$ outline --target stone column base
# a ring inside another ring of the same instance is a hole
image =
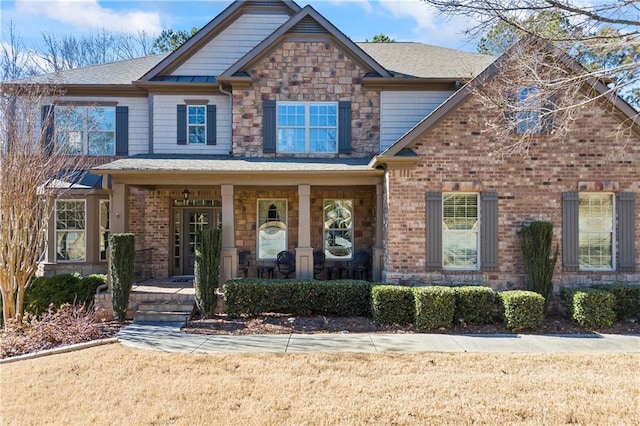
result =
[[[313,279],[313,268],[314,264],[313,259],[313,247],[297,247],[296,250],[296,279]]]
[[[236,247],[231,247],[227,248],[222,248],[221,253],[221,276],[220,285],[224,284],[227,280],[238,277],[238,251]]]

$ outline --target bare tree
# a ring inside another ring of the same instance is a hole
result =
[[[0,45],[0,69],[2,81],[13,80],[33,75],[38,73],[30,59],[30,57],[22,39],[16,32],[15,26],[11,20],[8,24],[6,32],[6,42]]]
[[[117,56],[121,59],[133,59],[149,55],[152,50],[154,39],[147,33],[144,31],[139,31],[134,35],[130,34],[120,33],[116,38],[114,47]]]
[[[25,290],[36,273],[39,261],[47,240],[45,231],[52,213],[55,198],[68,189],[70,180],[77,179],[80,172],[90,166],[83,157],[66,153],[53,147],[53,135],[48,131],[52,116],[49,109],[42,109],[42,105],[48,103],[60,93],[55,87],[43,85],[19,85],[1,84],[0,89],[0,290],[2,297],[4,320],[21,317]]]
[[[573,2],[569,0],[526,0],[515,2],[507,0],[421,0],[449,16],[466,16],[474,23],[466,30],[472,36],[491,35],[491,31],[501,27],[514,30],[505,34],[513,40],[505,40],[511,47],[505,56],[495,64],[492,71],[483,75],[484,79],[469,87],[488,110],[484,124],[496,133],[496,138],[508,135],[512,145],[498,149],[504,154],[527,154],[534,135],[541,133],[550,133],[561,140],[571,131],[575,118],[586,106],[606,100],[616,100],[616,95],[620,95],[633,102],[640,79],[640,9],[637,1],[623,1],[609,0],[594,4]],[[634,120],[622,122],[617,136],[628,135]],[[562,24],[556,26],[539,20],[551,16]],[[512,45],[518,37],[521,41]]]

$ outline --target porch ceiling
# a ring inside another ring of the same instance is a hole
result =
[[[369,159],[337,158],[235,158],[228,156],[214,156],[138,155],[98,166],[92,169],[94,174],[111,175],[114,183],[120,183],[153,187],[172,185],[205,185],[228,184],[259,185],[294,185],[302,183],[316,185],[373,185],[381,182],[383,171],[369,166]]]

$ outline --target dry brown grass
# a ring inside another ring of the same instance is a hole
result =
[[[115,344],[70,353],[1,365],[1,424],[208,424],[245,425],[294,424],[298,425],[345,424],[637,424],[640,395],[640,355],[634,354],[471,354],[397,353],[357,354],[353,353],[192,355],[142,351]]]

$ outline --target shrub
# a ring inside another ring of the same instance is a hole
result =
[[[222,229],[207,229],[198,231],[196,235],[196,251],[194,276],[195,301],[198,308],[208,319],[215,315],[215,310],[217,303],[217,296],[215,291],[218,287],[219,281],[221,254],[221,244]]]
[[[453,287],[456,297],[456,306],[454,318],[465,322],[469,324],[481,324],[491,322],[492,318],[492,311],[495,299],[495,293],[491,288],[482,286],[457,286]]]
[[[25,311],[38,316],[46,311],[51,304],[56,309],[65,303],[81,305],[89,308],[93,302],[97,287],[106,283],[106,275],[92,275],[84,277],[78,274],[62,274],[49,277],[39,277],[34,279],[26,290],[24,303]]]
[[[545,309],[553,289],[552,278],[558,255],[558,247],[552,254],[553,226],[550,222],[536,221],[523,227],[519,234],[521,238],[521,246],[523,255],[525,278],[526,276],[525,285],[526,289],[541,294],[545,301]]]
[[[514,331],[525,329],[531,329],[539,327],[544,319],[545,301],[543,297],[537,292],[517,290],[498,292],[498,299],[501,305],[503,317],[506,327]]]
[[[374,321],[379,324],[385,325],[400,324],[398,325],[409,324],[414,324],[415,305],[413,291],[411,287],[404,286],[384,285],[377,285],[372,288],[371,295],[372,310]]]
[[[443,327],[449,327],[453,322],[455,307],[455,292],[451,287],[438,286],[432,287],[417,287],[413,288],[413,292],[415,304],[415,325],[417,329],[433,329]]]
[[[112,280],[112,304],[115,318],[120,322],[125,322],[129,298],[133,282],[134,264],[134,255],[135,239],[133,234],[109,234],[109,246],[111,251],[110,260],[110,269]]]
[[[613,294],[615,300],[614,305],[617,320],[626,320],[630,318],[640,318],[640,284],[604,284],[593,286],[594,288],[606,291]]]
[[[568,317],[583,327],[590,329],[595,329],[611,327],[616,315],[614,309],[614,295],[606,291],[592,288],[572,288],[562,290],[562,302]]]
[[[245,314],[257,314],[265,312],[275,312],[302,315],[319,314],[341,316],[369,316],[371,311],[370,302],[370,294],[371,284],[365,281],[349,280],[324,281],[310,280],[290,280],[235,279],[227,281],[223,286],[226,304],[227,314],[234,316]]]
[[[14,320],[7,323],[0,342],[0,358],[20,355],[26,353],[53,348],[58,346],[78,343],[95,339],[99,337],[101,332],[92,315],[82,306],[73,306],[69,304],[63,304],[56,310],[50,309],[41,316],[36,316],[26,313],[20,323]]]

